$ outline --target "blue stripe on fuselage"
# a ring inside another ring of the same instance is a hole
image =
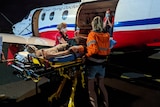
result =
[[[41,28],[39,28],[39,32],[41,30],[52,28],[56,28],[58,26],[56,25],[53,25],[49,26],[45,26]],[[75,24],[67,24],[67,27],[72,27],[73,28],[74,27],[75,29]]]
[[[114,23],[114,27],[122,27],[131,26],[144,25],[158,24],[160,24],[160,17],[156,18],[146,19],[140,20],[128,21],[120,22],[116,22]]]

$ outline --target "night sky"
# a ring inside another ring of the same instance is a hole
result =
[[[30,11],[31,10],[35,8],[42,7],[44,7],[56,5],[66,3],[77,2],[80,0],[1,0],[0,3],[0,32],[10,32],[12,25],[13,24],[14,24],[22,20]]]

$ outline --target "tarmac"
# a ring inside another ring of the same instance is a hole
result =
[[[52,103],[48,101],[49,96],[56,92],[58,88],[61,83],[62,78],[59,78],[53,77],[53,80],[51,80],[46,77],[45,76],[41,78],[39,82],[35,82],[31,80],[25,80],[22,78],[18,77],[14,74],[14,70],[11,66],[7,66],[6,63],[0,63],[0,107],[27,107],[32,106],[36,107],[40,106],[47,107],[67,107],[72,88],[72,80],[67,80],[67,81],[61,94],[59,98],[53,98]],[[106,90],[108,91],[109,103],[109,107],[119,107],[117,106],[126,107],[160,107],[160,101],[159,103],[160,96],[159,83],[160,83],[157,79],[157,84],[155,85],[159,88],[152,88],[153,84],[149,82],[150,78],[145,78],[141,77],[143,75],[136,74],[131,73],[131,75],[127,73],[122,73],[125,75],[117,77],[116,77],[112,75],[110,76],[107,74],[105,81]],[[78,84],[76,88],[75,95],[74,104],[75,102],[75,107],[81,107],[83,106],[90,107],[88,99],[88,94],[86,88],[81,87],[80,79],[77,84]],[[111,74],[113,72],[117,72],[113,74],[117,75],[121,72],[120,71],[114,71],[113,67],[112,69],[108,68]],[[101,101],[102,103],[102,100],[99,95],[98,97],[99,107],[103,107]],[[142,80],[145,79],[143,82],[148,83],[149,87],[147,86],[142,85]],[[134,76],[140,76],[140,78],[138,78],[134,80]],[[132,76],[129,78],[125,76],[127,76]],[[138,82],[134,81],[137,80]],[[117,57],[116,58],[118,61]]]
[[[67,107],[68,102],[71,94],[72,81],[68,80],[66,83],[64,88],[59,98],[58,99],[54,98],[52,101],[52,103],[48,101],[49,96],[56,92],[61,81],[59,81],[60,78],[56,80],[51,82],[46,77],[42,77],[38,83],[36,83],[31,80],[22,80],[24,79],[18,77],[12,72],[13,68],[7,67],[9,68],[0,72],[1,75],[0,80],[0,92],[1,96],[0,101],[0,107],[11,107],[9,106],[16,107],[25,107],[32,106],[39,107],[37,106],[52,107]],[[106,88],[109,94],[109,99],[110,107],[115,107],[119,106],[128,107],[159,107],[160,105],[159,98],[160,100],[160,91],[158,90],[148,88],[138,85],[119,79],[110,77],[106,77],[105,82]],[[82,88],[79,82],[78,83],[75,94],[75,107],[80,107],[85,106],[90,107],[88,100],[87,91],[86,89]],[[101,101],[102,100],[99,95],[98,99],[100,107],[103,107]],[[1,66],[3,65],[2,63]]]

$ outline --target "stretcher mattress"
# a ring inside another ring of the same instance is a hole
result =
[[[75,56],[72,54],[67,55],[63,56],[55,57],[48,59],[50,62],[64,62],[71,61],[75,59]]]
[[[59,56],[48,59],[50,62],[66,62],[75,60],[77,58],[81,56],[78,54],[69,54],[67,55]]]
[[[80,54],[76,53],[78,54],[71,53],[71,54],[60,56],[58,56],[48,59],[48,61],[53,62],[66,62],[75,60],[75,59],[80,57]],[[24,51],[22,52],[17,52],[19,53],[15,56],[16,60],[20,61],[21,62],[25,63],[29,62],[28,59],[28,55],[34,56],[29,53]]]

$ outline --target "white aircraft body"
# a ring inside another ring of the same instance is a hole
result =
[[[98,15],[102,17],[103,19],[105,16],[105,11],[109,8],[115,13],[114,16],[114,23],[113,34],[112,38],[118,43],[112,48],[115,49],[120,49],[129,47],[131,49],[148,47],[159,47],[160,45],[160,11],[159,13],[160,8],[159,3],[160,5],[160,0],[115,0],[95,1],[89,0],[91,1],[78,2],[66,4],[38,8],[31,10],[29,14],[21,21],[12,26],[14,35],[16,35],[26,37],[38,37],[47,38],[52,40],[56,40],[54,36],[57,31],[57,25],[63,22],[67,23],[68,34],[70,38],[74,37],[74,33],[77,29],[78,27],[79,31],[79,35],[86,36],[88,36],[87,35],[91,29],[91,22],[93,18],[93,17]]]
[[[29,14],[20,22],[16,23],[13,27],[13,33],[16,35],[29,36],[43,37],[51,39],[54,39],[54,35],[57,31],[57,30],[56,26],[62,22],[63,22],[67,23],[67,27],[69,36],[71,39],[74,35],[75,30],[76,32],[76,28],[80,28],[80,34],[86,34],[86,36],[91,29],[91,27],[90,23],[93,17],[97,15],[101,16],[102,18],[105,16],[105,12],[107,8],[110,8],[115,14],[114,28],[113,39],[117,40],[117,45],[114,47],[117,48],[132,46],[136,46],[138,47],[144,45],[158,45],[160,40],[160,35],[159,37],[160,31],[160,12],[158,12],[160,8],[159,4],[160,2],[159,0],[136,0],[138,1],[132,0],[106,0],[104,1],[97,1],[79,2],[67,4],[38,8],[31,10]]]

